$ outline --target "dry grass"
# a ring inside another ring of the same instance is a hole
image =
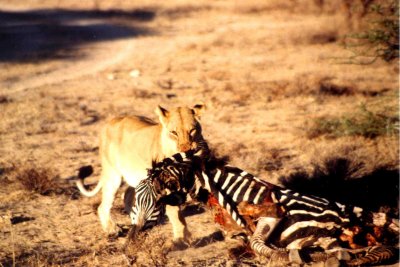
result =
[[[399,120],[398,116],[386,116],[388,115],[374,113],[365,108],[365,106],[361,106],[357,114],[345,115],[338,118],[330,118],[325,117],[316,119],[311,127],[308,131],[308,135],[311,139],[322,135],[326,135],[330,137],[337,137],[349,135],[354,135],[363,136],[369,138],[375,138],[384,135],[398,135],[399,131]]]
[[[71,199],[76,199],[79,197],[79,193],[77,189],[74,185],[69,184],[64,181],[60,179],[59,175],[53,170],[49,168],[43,167],[35,167],[37,166],[28,167],[14,166],[11,170],[7,170],[7,175],[0,182],[5,183],[11,184],[16,181],[17,183],[21,185],[24,190],[44,196],[64,195]],[[32,165],[28,163],[27,166]]]
[[[339,116],[334,117],[332,116],[316,118],[307,130],[307,136],[310,138],[314,138],[323,135],[330,137],[353,136],[363,136],[367,138],[375,138],[379,136],[398,136],[400,124],[399,123],[399,113],[397,103],[398,93],[394,92],[390,92],[389,94],[379,95],[375,98],[367,103],[363,103],[357,107],[353,108],[357,111]],[[332,90],[337,93],[341,92],[340,95],[350,92],[346,87],[339,90],[330,88],[332,94]]]
[[[311,157],[311,166],[307,169],[300,167],[296,169],[292,170],[290,174],[280,177],[280,181],[284,186],[301,192],[324,197],[347,204],[356,205],[372,210],[389,212],[392,216],[397,217],[399,213],[398,206],[399,196],[398,192],[399,188],[398,179],[399,175],[398,160],[397,154],[393,155],[388,155],[380,154],[375,146],[381,142],[379,141],[371,146],[364,146],[360,147],[356,143],[340,145],[326,146],[315,151]],[[392,145],[397,143],[395,139],[386,145]],[[384,147],[380,152],[385,153]]]
[[[54,176],[50,170],[41,168],[26,168],[19,170],[17,174],[16,173],[16,178],[24,187],[27,191],[38,193],[42,195],[48,195],[53,193],[56,191],[57,187]]]
[[[336,198],[344,196],[354,188],[362,203],[378,209],[377,205],[389,205],[397,185],[393,184],[398,168],[399,143],[396,123],[392,134],[364,134],[358,130],[345,135],[325,131],[310,139],[307,132],[316,118],[337,119],[349,118],[359,128],[383,128],[379,117],[396,118],[398,108],[398,95],[384,98],[398,90],[398,64],[378,60],[372,65],[339,65],[336,60],[353,56],[340,44],[344,34],[362,29],[365,23],[360,23],[365,9],[361,4],[371,1],[324,1],[305,0],[263,1],[255,0],[238,2],[226,1],[122,1],[36,0],[12,2],[1,0],[6,14],[8,5],[24,8],[24,12],[13,11],[10,17],[18,19],[19,28],[46,44],[64,37],[47,31],[30,31],[32,23],[25,18],[39,10],[59,12],[64,16],[40,17],[40,24],[65,24],[67,29],[75,28],[89,36],[101,36],[106,33],[113,33],[118,23],[132,29],[148,28],[150,35],[137,35],[119,39],[84,43],[73,48],[77,55],[85,55],[68,60],[57,58],[29,63],[2,61],[0,104],[0,203],[0,213],[10,210],[13,215],[13,243],[8,230],[0,229],[0,257],[12,264],[12,243],[17,262],[36,265],[101,266],[124,266],[135,260],[135,265],[198,266],[234,266],[247,263],[238,263],[229,258],[230,241],[206,239],[218,230],[206,213],[186,217],[193,235],[199,240],[207,240],[201,247],[191,247],[184,251],[165,253],[164,248],[172,236],[169,223],[148,231],[131,250],[128,260],[123,253],[124,238],[108,240],[102,231],[96,213],[101,197],[87,198],[79,196],[70,180],[81,166],[92,165],[95,173],[87,179],[88,184],[96,183],[101,172],[97,136],[106,119],[114,116],[138,114],[157,120],[154,109],[159,103],[168,108],[205,102],[208,108],[201,121],[205,137],[219,156],[229,156],[230,163],[273,183],[278,183],[278,177],[284,177],[283,184],[310,192],[315,190]],[[129,217],[121,212],[122,204],[118,196],[112,212],[117,222],[126,228],[130,222]],[[0,31],[7,30],[5,37],[12,35],[7,25],[0,24]],[[133,18],[116,18],[116,14],[131,14]],[[260,262],[248,260],[248,266],[256,266]],[[138,69],[139,75],[133,78],[129,73]],[[103,11],[111,17],[98,18]],[[56,261],[52,252],[65,260]],[[345,6],[346,2],[359,7]],[[366,110],[358,108],[364,103]]]
[[[41,247],[30,250],[32,251],[24,253],[19,255],[13,259],[4,259],[0,261],[0,265],[5,267],[10,266],[28,266],[37,267],[41,266],[45,267],[70,266],[79,266],[79,264],[76,264],[79,258],[83,257],[89,252],[83,249],[79,250],[65,251],[61,250],[55,251],[43,251]]]
[[[167,237],[161,231],[159,226],[155,226],[157,227],[152,228],[150,234],[150,231],[140,232],[135,239],[131,241],[125,250],[125,254],[130,264],[136,264],[139,266],[165,266],[167,263],[167,256],[168,252],[167,243]]]

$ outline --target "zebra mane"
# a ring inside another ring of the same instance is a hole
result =
[[[205,159],[203,163],[204,163],[204,168],[208,169],[212,169],[223,168],[227,166],[228,166],[229,157],[227,156],[220,157],[216,157],[215,154],[211,153],[208,158]]]
[[[159,162],[158,162],[154,160],[152,162],[152,168],[148,169],[147,170],[147,177],[150,178],[154,179],[158,177],[164,170],[166,167],[175,165],[179,164],[180,167],[186,166],[190,164],[191,164],[191,159],[192,159],[195,152],[191,150],[190,150],[186,152],[177,153],[173,155],[170,157],[166,158]]]

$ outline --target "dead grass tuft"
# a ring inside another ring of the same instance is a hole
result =
[[[66,180],[61,179],[55,171],[51,169],[47,168],[33,166],[23,167],[18,164],[8,169],[4,178],[0,179],[0,183],[7,186],[14,185],[16,186],[16,190],[22,188],[27,191],[39,194],[44,196],[55,195],[62,195],[66,196],[70,199],[77,199],[81,196],[77,187]],[[1,174],[1,168],[0,170],[0,176]]]
[[[322,80],[320,83],[319,90],[319,94],[326,95],[339,96],[346,95],[350,95],[354,93],[354,89],[348,86],[339,85],[332,83],[331,82]]]
[[[136,264],[139,266],[165,266],[167,263],[167,238],[162,232],[160,226],[156,226],[149,231],[139,232],[135,239],[131,241],[125,250],[125,254],[131,264]]]
[[[5,95],[0,95],[0,104],[7,104],[12,102],[12,99]]]
[[[26,190],[38,193],[42,195],[49,195],[55,192],[56,188],[57,188],[57,184],[54,179],[54,175],[52,173],[49,169],[41,168],[26,168],[22,169],[17,173],[16,178],[24,187]]]
[[[333,43],[337,41],[338,39],[338,33],[333,31],[331,32],[317,33],[310,36],[309,43],[312,44],[324,44]]]

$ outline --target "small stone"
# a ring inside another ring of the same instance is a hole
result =
[[[107,79],[110,80],[115,80],[115,74],[114,73],[110,73],[107,75]]]
[[[132,78],[138,78],[140,75],[140,71],[136,69],[134,69],[130,71],[129,74]]]

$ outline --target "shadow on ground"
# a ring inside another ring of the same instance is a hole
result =
[[[351,177],[357,170],[357,168],[352,167],[351,160],[343,158],[332,158],[320,166],[315,166],[314,170],[311,174],[301,170],[285,177],[280,177],[280,182],[286,187],[296,191],[326,198],[346,204],[356,205],[373,211],[377,211],[382,208],[388,210],[392,216],[398,216],[399,184],[399,170],[383,167],[377,169],[370,173],[366,173],[361,177]]]
[[[13,11],[0,10],[0,62],[32,62],[49,59],[57,58],[66,59],[84,55],[79,53],[77,47],[86,43],[90,43],[136,37],[140,35],[145,35],[152,34],[152,31],[143,26],[143,22],[151,21],[155,16],[155,10],[134,10],[130,11],[112,10],[105,11],[50,9],[43,10]]]
[[[196,240],[192,242],[192,246],[196,248],[198,248],[203,247],[215,242],[222,241],[224,240],[224,237],[222,232],[220,231],[216,231],[207,236],[197,239]]]

